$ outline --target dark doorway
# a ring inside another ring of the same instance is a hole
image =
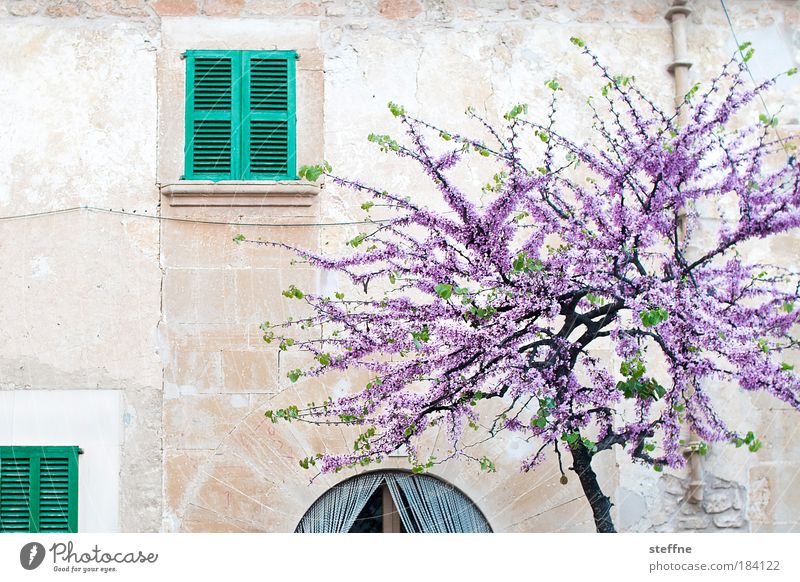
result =
[[[400,517],[387,485],[383,483],[371,496],[351,527],[348,533],[406,533]]]

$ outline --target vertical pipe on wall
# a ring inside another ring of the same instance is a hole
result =
[[[668,67],[668,71],[674,76],[675,102],[676,108],[680,105],[689,89],[689,70],[692,64],[688,54],[687,26],[690,9],[687,5],[689,0],[673,0],[671,6],[665,16],[671,25],[673,53],[673,61]],[[690,433],[689,444],[685,450],[689,463],[689,484],[687,494],[688,502],[699,503],[703,498],[703,479],[701,459],[696,451],[697,439],[694,433]],[[679,125],[684,125],[688,120],[688,108],[680,108],[678,119]],[[685,234],[685,230],[681,227],[681,232]]]

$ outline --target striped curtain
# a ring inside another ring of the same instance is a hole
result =
[[[296,533],[341,533],[348,532],[371,496],[383,482],[387,485],[406,532],[439,533],[490,533],[491,529],[487,521],[471,501],[454,488],[439,480],[429,476],[398,473],[368,473],[336,485],[313,504],[296,528]]]
[[[490,533],[491,529],[486,520],[469,500],[457,490],[434,478],[422,475],[398,474],[385,474],[386,481],[406,531],[411,532],[434,533]],[[407,501],[407,505],[403,501],[400,491]]]
[[[374,473],[364,475],[356,479],[349,480],[335,486],[313,504],[296,528],[296,533],[344,533],[348,532],[371,496],[383,481],[383,475]]]

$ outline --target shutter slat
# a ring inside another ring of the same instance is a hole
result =
[[[288,67],[288,61],[284,59],[252,58],[250,62],[250,111],[286,111],[288,107],[289,82]]]
[[[288,130],[286,121],[252,120],[250,134],[250,171],[254,173],[273,174],[281,175],[287,173],[288,145]]]
[[[14,459],[0,458],[0,532],[25,532],[30,530],[30,459]]]
[[[223,57],[196,57],[194,63],[194,84],[193,89],[194,109],[204,111],[229,111],[231,107],[232,69],[231,59]]]
[[[68,475],[69,459],[49,458],[41,460],[40,469],[39,525],[40,532],[69,532],[69,488]]]
[[[194,133],[194,145],[193,168],[195,173],[220,173],[229,174],[231,170],[231,122],[223,120],[195,120]]]

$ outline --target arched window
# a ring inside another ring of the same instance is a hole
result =
[[[393,533],[416,532],[430,533],[491,532],[491,527],[479,509],[459,490],[440,479],[427,475],[418,475],[397,471],[381,471],[367,473],[351,478],[333,487],[317,499],[302,518],[295,531],[299,533]]]

